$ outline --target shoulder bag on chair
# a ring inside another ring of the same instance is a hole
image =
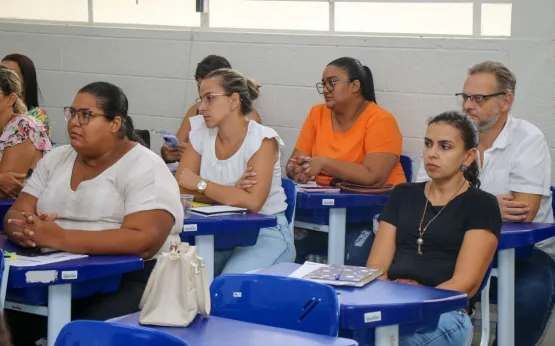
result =
[[[393,184],[388,184],[384,186],[378,187],[356,184],[340,180],[336,178],[330,182],[330,185],[338,188],[342,191],[351,193],[368,194],[380,194],[387,193],[391,192],[393,188]]]
[[[204,260],[197,255],[196,247],[185,243],[178,244],[172,243],[169,253],[164,252],[158,257],[157,262],[151,274],[140,303],[140,323],[146,325],[185,327],[191,323],[199,312],[204,315],[210,315],[210,296]]]

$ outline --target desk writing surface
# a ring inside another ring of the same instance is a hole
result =
[[[379,206],[385,205],[389,197],[389,193],[379,194],[362,194],[346,193],[342,192],[338,193],[329,193],[307,192],[298,191],[297,196],[297,200],[296,207],[302,209],[319,209],[342,208],[362,207]]]
[[[438,289],[429,287],[403,284],[384,280],[376,280],[361,288],[341,287],[334,287],[339,294],[340,308],[340,327],[344,329],[360,329],[371,328],[388,325],[411,323],[422,321],[428,318],[435,318],[443,313],[464,308],[468,305],[468,295],[458,292]],[[293,263],[281,263],[258,271],[255,274],[287,276],[301,266]]]
[[[20,288],[69,283],[83,282],[134,271],[141,270],[144,265],[143,260],[137,256],[91,256],[87,257],[32,267],[10,267],[10,271],[8,283],[8,287],[13,288]],[[50,283],[34,282],[27,282],[27,273],[33,271],[47,271],[56,272],[56,279]],[[12,252],[16,252],[20,247],[12,243],[4,236],[0,236],[0,248],[6,251]],[[72,272],[77,272],[77,277],[72,276],[66,280],[62,277],[62,273],[67,271]]]
[[[184,229],[182,234],[188,236],[210,235],[219,234],[230,233],[239,231],[256,230],[263,228],[277,226],[277,220],[275,216],[247,212],[249,213],[235,215],[213,216],[208,217],[186,213],[184,221]]]
[[[503,223],[499,239],[498,250],[502,250],[521,247],[530,246],[549,238],[555,236],[555,224],[541,223]]]
[[[250,323],[212,316],[206,318],[197,317],[188,327],[168,327],[142,326],[148,328],[153,328],[163,332],[171,334],[180,338],[188,342],[190,346],[212,346],[219,345],[254,346],[295,346],[293,345],[312,346],[320,345],[327,346],[357,346],[356,342],[352,340],[308,333]],[[139,323],[139,313],[129,315],[110,320],[110,322],[137,326]]]

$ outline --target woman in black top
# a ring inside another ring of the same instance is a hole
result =
[[[424,161],[426,170],[432,181],[427,183],[409,183],[398,185],[393,191],[388,202],[380,215],[380,225],[367,263],[368,267],[383,268],[386,273],[382,278],[410,284],[427,286],[464,292],[473,297],[477,292],[495,253],[501,226],[501,217],[496,197],[479,189],[477,158],[478,132],[472,120],[466,115],[456,112],[446,112],[430,119],[424,141]],[[437,329],[432,332],[415,334],[401,339],[400,346],[442,345],[465,346],[470,344],[472,337],[472,324],[466,311],[454,311],[442,315]]]

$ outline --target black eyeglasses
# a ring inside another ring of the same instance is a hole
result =
[[[316,83],[316,86],[318,93],[323,94],[324,90],[325,89],[326,89],[331,92],[334,91],[335,85],[339,83],[346,82],[351,82],[351,80],[339,80],[329,79],[324,81]]]
[[[460,103],[463,104],[469,99],[474,103],[478,105],[482,104],[490,98],[493,97],[504,95],[508,94],[504,92],[499,92],[497,93],[496,93],[484,95],[476,94],[478,95],[468,95],[464,93],[459,93],[455,94],[455,95]]]
[[[77,110],[71,107],[64,107],[64,117],[67,122],[71,121],[75,116],[76,114],[81,125],[87,125],[92,117],[103,116],[105,114],[95,113],[89,109],[79,109]]]

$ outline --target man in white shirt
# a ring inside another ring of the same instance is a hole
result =
[[[476,124],[480,133],[479,152],[479,161],[481,189],[497,196],[503,220],[509,222],[534,222],[553,223],[550,186],[551,182],[551,159],[548,145],[542,132],[534,125],[524,120],[513,118],[509,113],[514,100],[516,81],[516,77],[509,69],[499,62],[487,61],[475,65],[470,69],[462,92],[457,94],[464,112],[470,116]],[[549,255],[555,256],[555,237],[537,244],[530,257],[517,258],[515,266],[516,285],[515,290],[515,345],[520,346],[536,345],[545,328],[555,301],[555,263]],[[425,181],[429,179],[422,164],[415,181]],[[496,280],[492,280],[492,295],[497,296]]]

